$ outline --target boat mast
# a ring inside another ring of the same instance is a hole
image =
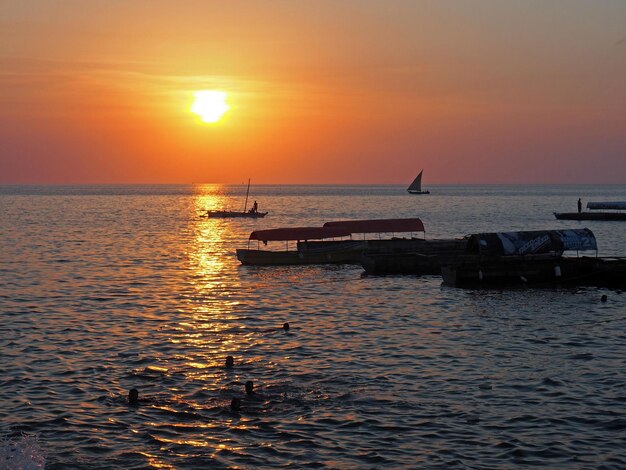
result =
[[[243,212],[245,213],[247,208],[247,203],[249,194],[250,184],[250,177],[249,179],[247,189],[246,197],[245,201],[244,210]]]

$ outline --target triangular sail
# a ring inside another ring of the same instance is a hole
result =
[[[408,191],[414,191],[421,192],[421,182],[423,170],[422,169],[415,179],[408,188]]]

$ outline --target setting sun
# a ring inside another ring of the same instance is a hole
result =
[[[226,101],[227,95],[225,92],[212,90],[202,90],[204,91],[199,91],[194,94],[195,98],[191,111],[199,116],[204,123],[217,123],[221,118],[230,108]]]

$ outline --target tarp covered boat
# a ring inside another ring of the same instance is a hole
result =
[[[586,282],[589,286],[594,282],[608,282],[607,265],[623,270],[624,264],[601,263],[598,258],[580,257],[562,257],[565,251],[597,251],[597,242],[592,231],[586,228],[581,229],[510,232],[473,234],[468,237],[467,253],[452,260],[441,268],[444,285],[463,287],[480,287],[505,284],[534,285],[551,285],[555,283]],[[593,280],[588,276],[596,276]]]

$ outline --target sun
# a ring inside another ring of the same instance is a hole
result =
[[[222,117],[230,108],[226,101],[227,97],[226,93],[222,91],[210,90],[202,90],[194,93],[195,99],[191,107],[191,112],[197,114],[204,123],[217,123]]]

